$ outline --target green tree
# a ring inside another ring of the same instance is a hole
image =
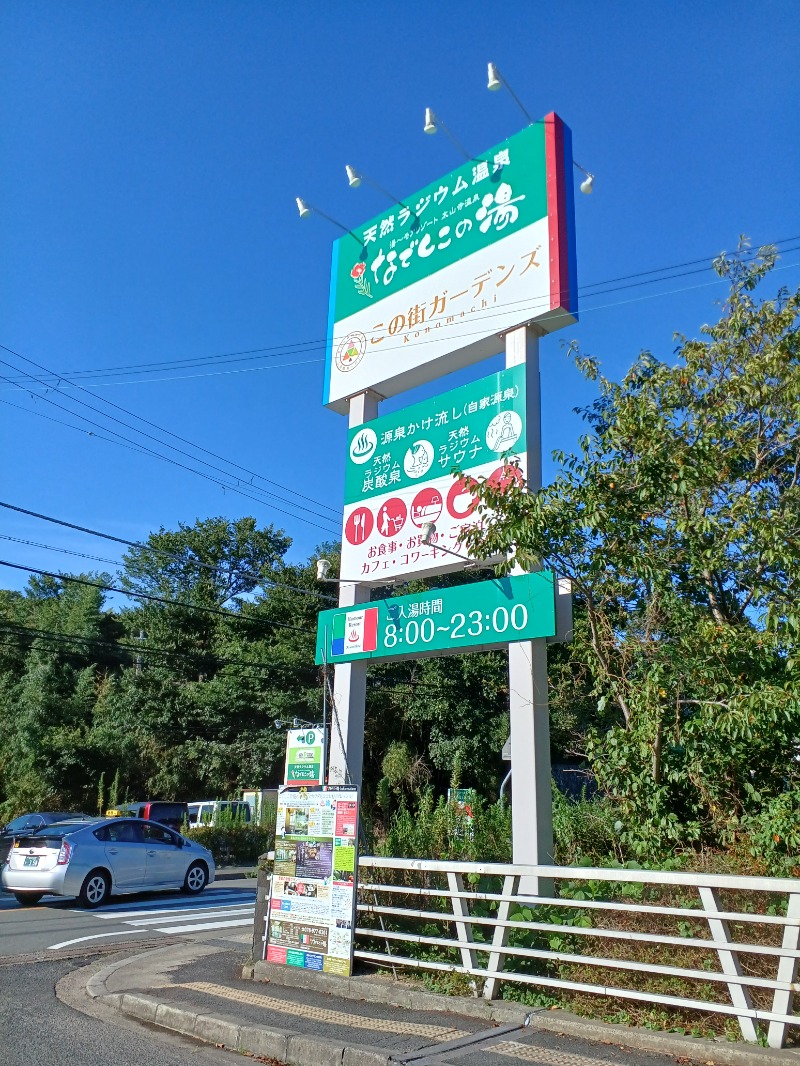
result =
[[[620,384],[602,377],[597,362],[572,349],[580,369],[599,386],[599,399],[584,413],[588,428],[577,455],[559,455],[561,474],[537,495],[522,487],[499,492],[486,483],[480,489],[483,505],[495,511],[492,523],[471,533],[466,546],[473,555],[509,551],[521,564],[547,566],[572,579],[580,618],[572,655],[596,701],[595,728],[586,735],[585,751],[603,788],[618,802],[623,840],[645,855],[691,841],[729,842],[763,816],[770,799],[796,784],[795,744],[800,733],[800,679],[796,640],[800,631],[800,375],[799,290],[757,303],[752,291],[776,263],[772,248],[750,257],[744,245],[735,257],[722,256],[715,265],[731,286],[718,323],[702,327],[700,339],[679,338],[675,361],[669,365],[644,351]]]

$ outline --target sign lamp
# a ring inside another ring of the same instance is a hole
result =
[[[421,527],[422,532],[421,543],[427,546],[433,546],[436,550],[444,552],[472,564],[468,569],[479,567],[491,570],[491,566],[486,565],[485,560],[476,560],[445,547],[434,542],[434,538],[436,533],[436,525],[432,522],[424,522]]]
[[[502,74],[496,64],[488,62],[488,78],[487,87],[489,91],[497,91],[505,86],[514,101],[528,120],[530,124],[534,124],[534,120],[522,103],[507,80]],[[594,175],[573,160],[573,165],[586,176],[579,186],[582,193],[591,194],[593,190]],[[426,112],[426,122],[425,133],[432,133],[436,131],[435,125],[429,130],[427,125],[429,108]],[[431,111],[431,118],[436,119]]]
[[[425,114],[424,133],[431,135],[435,134],[439,128],[442,130],[456,147],[464,156],[468,161],[472,158],[463,146],[439,117],[434,113],[433,109],[426,107]]]
[[[316,214],[322,217],[345,233],[350,235],[357,242],[362,253],[364,252],[364,245],[362,240],[346,226],[314,205],[300,197],[295,198],[299,216],[301,220],[308,219],[312,214]]]

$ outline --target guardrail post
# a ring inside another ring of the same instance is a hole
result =
[[[800,893],[791,893],[788,898],[787,919],[792,919],[792,924],[784,926],[782,948],[787,951],[797,950],[800,939]],[[778,981],[793,985],[797,979],[799,958],[779,953],[779,960],[776,977]],[[773,999],[772,1012],[787,1015],[791,1014],[793,1007],[794,991],[790,989],[776,989]],[[772,1021],[768,1028],[768,1046],[774,1048],[783,1048],[787,1023]]]
[[[460,893],[464,892],[463,875],[447,871],[448,888],[451,894],[452,911],[456,920],[455,925],[463,966],[468,969],[473,970],[477,968],[477,958],[474,949],[466,945],[474,944],[472,925],[469,921],[463,921],[471,916],[467,902]],[[471,983],[473,995],[478,996],[477,984],[473,976]]]
[[[717,890],[705,887],[699,887],[699,893],[707,918],[712,938],[716,944],[730,944],[732,940],[728,924],[726,920],[710,917],[720,910]],[[734,951],[724,949],[720,947],[717,952],[723,973],[732,976],[743,976],[737,955]],[[730,982],[728,989],[733,1006],[749,1010],[753,1009],[752,999],[746,986]],[[744,1040],[755,1043],[758,1038],[755,1023],[751,1017],[737,1015]]]
[[[492,941],[492,948],[487,965],[488,971],[500,971],[504,968],[505,954],[497,949],[506,947],[508,939],[509,930],[507,926],[498,924],[495,929]],[[509,918],[512,902],[509,898],[518,894],[520,881],[519,875],[507,875],[504,879],[502,893],[504,899],[499,903],[497,919],[504,924]],[[484,985],[483,998],[490,1000],[495,998],[501,979],[494,977],[488,977]]]

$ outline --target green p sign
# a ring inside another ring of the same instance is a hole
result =
[[[322,769],[324,749],[324,730],[313,728],[305,728],[297,730],[290,730],[287,734],[286,755],[284,784],[316,786],[322,784]]]

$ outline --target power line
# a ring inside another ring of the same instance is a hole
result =
[[[262,663],[217,656],[202,652],[181,652],[176,649],[155,648],[144,644],[133,645],[117,641],[105,641],[100,639],[62,633],[52,630],[42,630],[21,625],[16,623],[0,622],[0,633],[4,630],[22,635],[29,635],[36,639],[50,639],[63,643],[67,642],[84,644],[114,650],[121,649],[132,652],[134,656],[142,654],[189,660],[195,663],[199,661],[220,666],[232,665],[256,669],[282,672],[294,675],[304,670],[317,675],[314,667],[299,666],[295,668],[282,663]]]
[[[77,378],[124,373],[147,373],[159,368],[167,370],[178,369],[182,366],[193,367],[224,360],[242,361],[267,352],[276,353],[266,358],[277,358],[283,355],[295,355],[324,349],[326,342],[323,338],[288,343],[284,345],[265,347],[207,356],[200,356],[99,368],[92,370],[58,373],[47,371],[55,381],[73,381]],[[639,284],[651,284],[689,275],[672,273],[687,267],[700,266],[700,270],[687,273],[699,273],[711,266],[719,253],[712,255],[615,277],[584,285],[578,290],[581,296],[603,295],[605,291],[614,292],[620,289],[604,289],[608,285],[645,278],[651,279]],[[769,242],[770,246],[793,245],[800,240],[800,235]],[[760,254],[760,248],[747,251],[741,258],[749,262]],[[782,254],[797,250],[797,247],[781,248]],[[17,380],[31,380],[31,376],[24,376]],[[510,304],[496,305],[502,307],[514,306]],[[662,273],[664,277],[650,277]],[[636,284],[620,288],[638,287]],[[603,290],[596,292],[589,292],[594,289]]]
[[[30,510],[1,500],[0,507],[57,525],[130,547],[155,552],[180,563],[186,562],[182,557],[165,549],[113,535]],[[281,588],[333,602],[339,602],[334,598],[318,591],[290,585],[243,569],[242,574],[252,580],[257,580],[258,584]],[[23,540],[17,541],[29,546],[42,547],[100,561],[113,562],[93,556]],[[217,568],[212,564],[193,559],[194,565],[215,572]],[[3,537],[10,540],[17,538]]]
[[[106,563],[115,566],[119,566],[119,560],[107,558],[80,552],[73,550],[15,537],[5,534],[0,534],[0,539],[26,546],[49,550],[97,562]]]
[[[338,535],[338,531],[331,526],[325,526],[279,507],[271,500],[266,500],[261,497],[252,495],[241,487],[241,483],[234,485],[220,479],[140,444],[134,441],[115,430],[103,426],[91,419],[60,404],[44,393],[41,399],[69,415],[78,418],[102,432],[110,433],[138,451],[200,476],[224,489],[229,489],[256,502],[270,507],[297,520],[321,529],[334,535]],[[280,500],[280,502],[297,510],[301,510],[327,521],[331,521],[326,516],[321,515],[301,505],[288,501]],[[138,430],[134,427],[128,427],[134,431],[151,438],[161,445],[172,449],[194,460],[193,456],[182,450],[158,440],[150,434]],[[28,389],[4,375],[0,375],[0,380],[6,380],[22,391],[28,393]],[[90,409],[97,414],[101,414],[96,409],[77,398],[71,398],[76,402]],[[212,469],[220,470],[204,460],[195,460]],[[104,416],[123,425],[126,424],[111,416]],[[264,491],[255,486],[250,486],[256,492]],[[12,366],[6,360],[0,360],[3,365]],[[223,471],[219,471],[227,476],[232,476]],[[274,499],[280,499],[269,493]],[[107,403],[111,402],[103,400]]]
[[[222,609],[188,603],[180,600],[171,600],[151,594],[131,591],[110,585],[68,575],[50,572],[0,559],[0,565],[65,582],[72,583],[120,594],[130,598],[141,599],[169,606],[207,613],[253,624],[285,629],[314,636],[312,631],[299,627],[266,619],[253,618]]]
[[[58,384],[66,388],[97,389],[108,386],[162,383],[257,372],[275,367],[252,367],[225,370],[196,374],[186,374],[173,377],[147,378],[140,382],[130,381],[104,381],[84,387],[71,382],[68,377],[58,378]],[[579,309],[581,317],[596,311],[689,291],[724,283],[725,277],[715,277],[712,281],[696,286],[692,286],[660,292],[633,300],[599,304]],[[481,317],[482,322],[495,318],[502,318],[514,307],[524,308],[529,314],[538,307],[544,309],[549,307],[549,297],[544,296],[536,300],[525,299],[503,302],[491,305],[499,310],[488,313],[482,310]],[[708,272],[707,264],[702,268],[669,275],[636,284],[624,285],[591,293],[580,290],[581,299],[587,299],[628,289]],[[459,332],[459,339],[464,340],[474,336],[485,336],[485,328]],[[381,350],[384,354],[401,350],[405,344],[381,343]],[[289,367],[324,362],[325,357],[284,364],[280,366]],[[414,341],[419,347],[438,342],[438,337]],[[775,267],[775,271],[796,268],[800,263],[791,263]],[[371,335],[380,331],[363,329],[364,335]],[[314,350],[325,351],[327,346],[320,343]],[[788,252],[800,250],[799,246],[783,250]],[[18,380],[28,381],[37,379],[24,376]]]
[[[228,460],[218,454],[175,433],[102,397],[97,397],[101,402],[130,417],[142,422],[161,433],[180,441],[192,448],[216,459],[257,479],[273,486],[290,495],[322,507],[338,517],[338,510],[306,496],[233,461]],[[191,455],[184,450],[159,439],[148,433],[112,415],[104,414],[95,406],[73,397],[73,401],[78,403],[89,410],[155,441],[162,447],[166,447],[193,460],[230,477],[230,473],[203,460]],[[1,348],[17,358],[29,363],[45,373],[57,378],[48,368],[0,343]],[[296,508],[314,514],[318,517],[325,517],[300,505],[276,496],[280,502],[287,503]],[[76,388],[91,398],[95,398],[82,386],[77,384]],[[34,375],[34,379],[46,387],[46,383]],[[8,362],[2,361],[5,365],[9,366]]]

